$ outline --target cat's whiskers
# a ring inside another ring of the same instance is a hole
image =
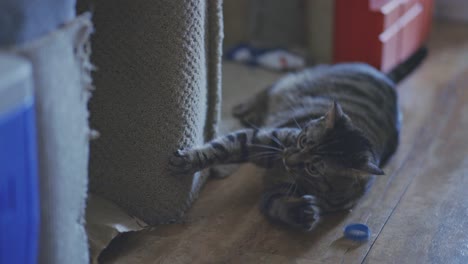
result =
[[[291,184],[286,194],[288,197],[292,196],[293,192],[294,194],[293,188],[296,189],[297,183],[295,182]]]
[[[323,151],[321,152],[315,152],[316,154],[323,155],[343,155],[344,152],[340,151]]]
[[[289,108],[291,112],[295,112],[296,111],[293,107],[293,102],[290,100],[289,99],[285,99],[285,101],[288,105],[288,109]],[[291,115],[291,116],[293,119],[293,120],[299,129],[301,130],[303,129],[297,121],[295,117],[293,116],[295,115]]]
[[[283,143],[281,143],[279,139],[273,135],[269,135],[270,138],[276,143],[280,146],[284,148],[286,148]]]
[[[262,152],[258,153],[253,153],[253,154],[249,156],[249,159],[255,159],[276,158],[273,160],[276,160],[280,158],[280,156],[275,152]]]
[[[263,156],[277,156],[278,154],[277,152],[267,151],[262,151],[264,152],[259,152],[253,153],[247,157],[250,157],[248,158]]]
[[[293,183],[290,188],[292,188],[292,186],[294,186],[294,190],[290,193],[291,190],[288,191],[288,196],[290,196],[296,192],[298,187],[297,178],[301,178],[299,176],[292,172],[290,173],[292,174],[287,174],[290,176],[293,181]]]
[[[288,174],[288,175],[292,180],[293,181],[290,185],[286,194],[288,195],[286,196],[292,196],[290,195],[294,193],[293,191],[292,193],[293,186],[295,190],[297,187],[297,182],[293,176],[292,174]]]
[[[295,194],[297,190],[298,186],[297,181],[294,185],[294,189],[292,193],[293,194]]]
[[[255,129],[260,130],[260,128],[259,127],[255,125],[251,122],[247,120],[244,120],[244,122],[248,123],[251,127]]]
[[[294,193],[297,189],[297,176],[293,173],[295,172],[291,171],[288,167],[284,167],[286,168],[288,177],[290,177],[293,182],[290,187],[290,188],[287,193],[288,197],[289,196]],[[294,190],[290,195],[291,190],[293,185],[294,185]]]
[[[283,151],[282,149],[267,145],[257,144],[253,144],[251,143],[248,145],[256,147],[260,147],[268,149],[271,149],[276,151],[279,152]]]

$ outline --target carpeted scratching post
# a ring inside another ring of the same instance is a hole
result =
[[[171,0],[113,1],[106,0],[94,2],[94,22],[97,29],[93,39],[93,62],[99,68],[93,78],[97,88],[90,103],[92,125],[102,136],[91,144],[90,175],[90,190],[108,199],[150,224],[166,223],[178,219],[190,205],[206,178],[205,174],[183,177],[175,177],[168,172],[168,157],[179,147],[200,144],[214,136],[219,116],[221,43],[222,37],[222,13],[220,0]]]

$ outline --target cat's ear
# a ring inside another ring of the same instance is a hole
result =
[[[359,168],[357,168],[358,170],[375,175],[383,175],[385,174],[383,170],[378,167],[377,165],[370,161],[368,161],[368,162],[364,164]]]
[[[330,107],[328,111],[325,116],[325,125],[327,129],[333,129],[338,120],[340,120],[344,115],[343,111],[340,105],[335,100],[332,105]]]

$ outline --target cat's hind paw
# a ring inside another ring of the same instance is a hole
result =
[[[195,165],[194,167],[194,161],[189,151],[181,149],[178,149],[180,150],[175,151],[171,157],[170,156],[169,163],[171,172],[178,175],[187,175],[195,173],[197,170]]]
[[[256,101],[246,101],[248,102],[241,103],[233,107],[232,111],[232,115],[240,121],[244,126],[249,127],[256,127],[261,125],[263,118],[263,116],[262,105],[258,105]]]
[[[244,102],[236,105],[232,108],[232,115],[237,118],[242,118],[249,114],[249,112],[251,112],[253,107],[252,104]]]

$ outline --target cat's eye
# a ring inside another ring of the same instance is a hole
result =
[[[300,136],[298,140],[298,145],[301,149],[302,148],[306,145],[307,141],[307,138],[305,134],[304,134],[300,135]]]
[[[312,175],[316,175],[319,174],[319,173],[315,166],[311,163],[310,163],[305,166],[307,167],[305,167],[307,172]]]

